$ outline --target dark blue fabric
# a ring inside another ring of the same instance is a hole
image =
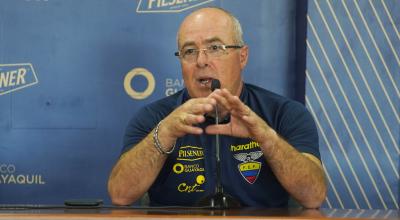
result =
[[[199,199],[214,192],[216,175],[215,148],[215,135],[187,135],[177,140],[175,151],[168,158],[158,177],[149,190],[149,194],[152,205],[195,205]],[[257,143],[250,139],[220,136],[221,151],[222,183],[224,191],[239,199],[243,206],[281,207],[287,206],[288,195],[274,176]],[[287,141],[299,151],[310,153],[319,158],[318,135],[313,119],[302,104],[291,100],[250,84],[245,84],[240,99],[261,117]],[[125,135],[123,152],[127,151],[143,139],[154,128],[156,124],[189,98],[186,90],[181,90],[180,92],[155,102],[141,109],[130,122]],[[207,117],[207,120],[198,126],[205,127],[215,123],[213,119]],[[223,123],[229,122],[228,117]]]

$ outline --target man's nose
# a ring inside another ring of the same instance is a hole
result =
[[[206,50],[200,50],[198,54],[197,59],[196,61],[198,66],[200,67],[204,67],[208,66],[208,55]]]

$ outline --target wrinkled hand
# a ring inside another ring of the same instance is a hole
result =
[[[265,121],[261,118],[246,105],[236,96],[234,96],[226,89],[217,89],[208,97],[210,97],[215,99],[225,112],[229,112],[231,115],[230,123],[226,124],[215,125],[211,125],[206,128],[206,132],[209,134],[220,134],[252,139],[259,142],[262,142],[267,139],[268,132],[276,132],[269,127]]]
[[[180,106],[167,116],[160,125],[160,129],[166,138],[169,137],[169,139],[176,139],[183,136],[187,134],[202,134],[203,130],[195,125],[205,121],[204,115],[209,112],[213,111],[214,107],[217,103],[214,98],[207,97],[205,98],[193,98],[189,100]]]

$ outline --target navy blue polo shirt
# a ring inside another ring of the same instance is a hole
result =
[[[187,135],[177,140],[175,150],[167,159],[159,175],[148,191],[151,205],[174,206],[193,206],[202,198],[214,192],[216,183],[215,136],[206,134],[200,135]],[[264,207],[285,207],[288,203],[288,194],[278,181],[269,166],[257,142],[247,138],[239,138],[220,135],[221,181],[225,192],[238,199],[243,206]],[[302,104],[276,94],[254,85],[244,84],[240,99],[262,118],[282,137],[300,152],[310,153],[320,159],[318,143],[318,133],[313,118]],[[190,98],[185,88],[175,94],[152,103],[140,109],[129,123],[124,138],[123,153],[132,148],[151,132],[158,122]],[[206,118],[206,122],[197,125],[204,128],[215,123],[212,118]],[[229,122],[228,116],[223,123]]]

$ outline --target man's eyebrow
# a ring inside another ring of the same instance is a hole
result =
[[[216,42],[221,43],[225,43],[218,37],[214,37],[204,40],[204,42],[205,44],[216,43]],[[185,42],[182,46],[181,49],[182,49],[189,46],[196,46],[195,42],[193,41],[187,41],[189,42]]]
[[[221,43],[225,43],[218,37],[212,37],[214,38],[206,39],[205,42],[206,43],[208,44],[217,42]]]
[[[182,45],[181,49],[189,46],[195,46],[195,43],[192,41],[188,41],[190,42],[186,42]]]

